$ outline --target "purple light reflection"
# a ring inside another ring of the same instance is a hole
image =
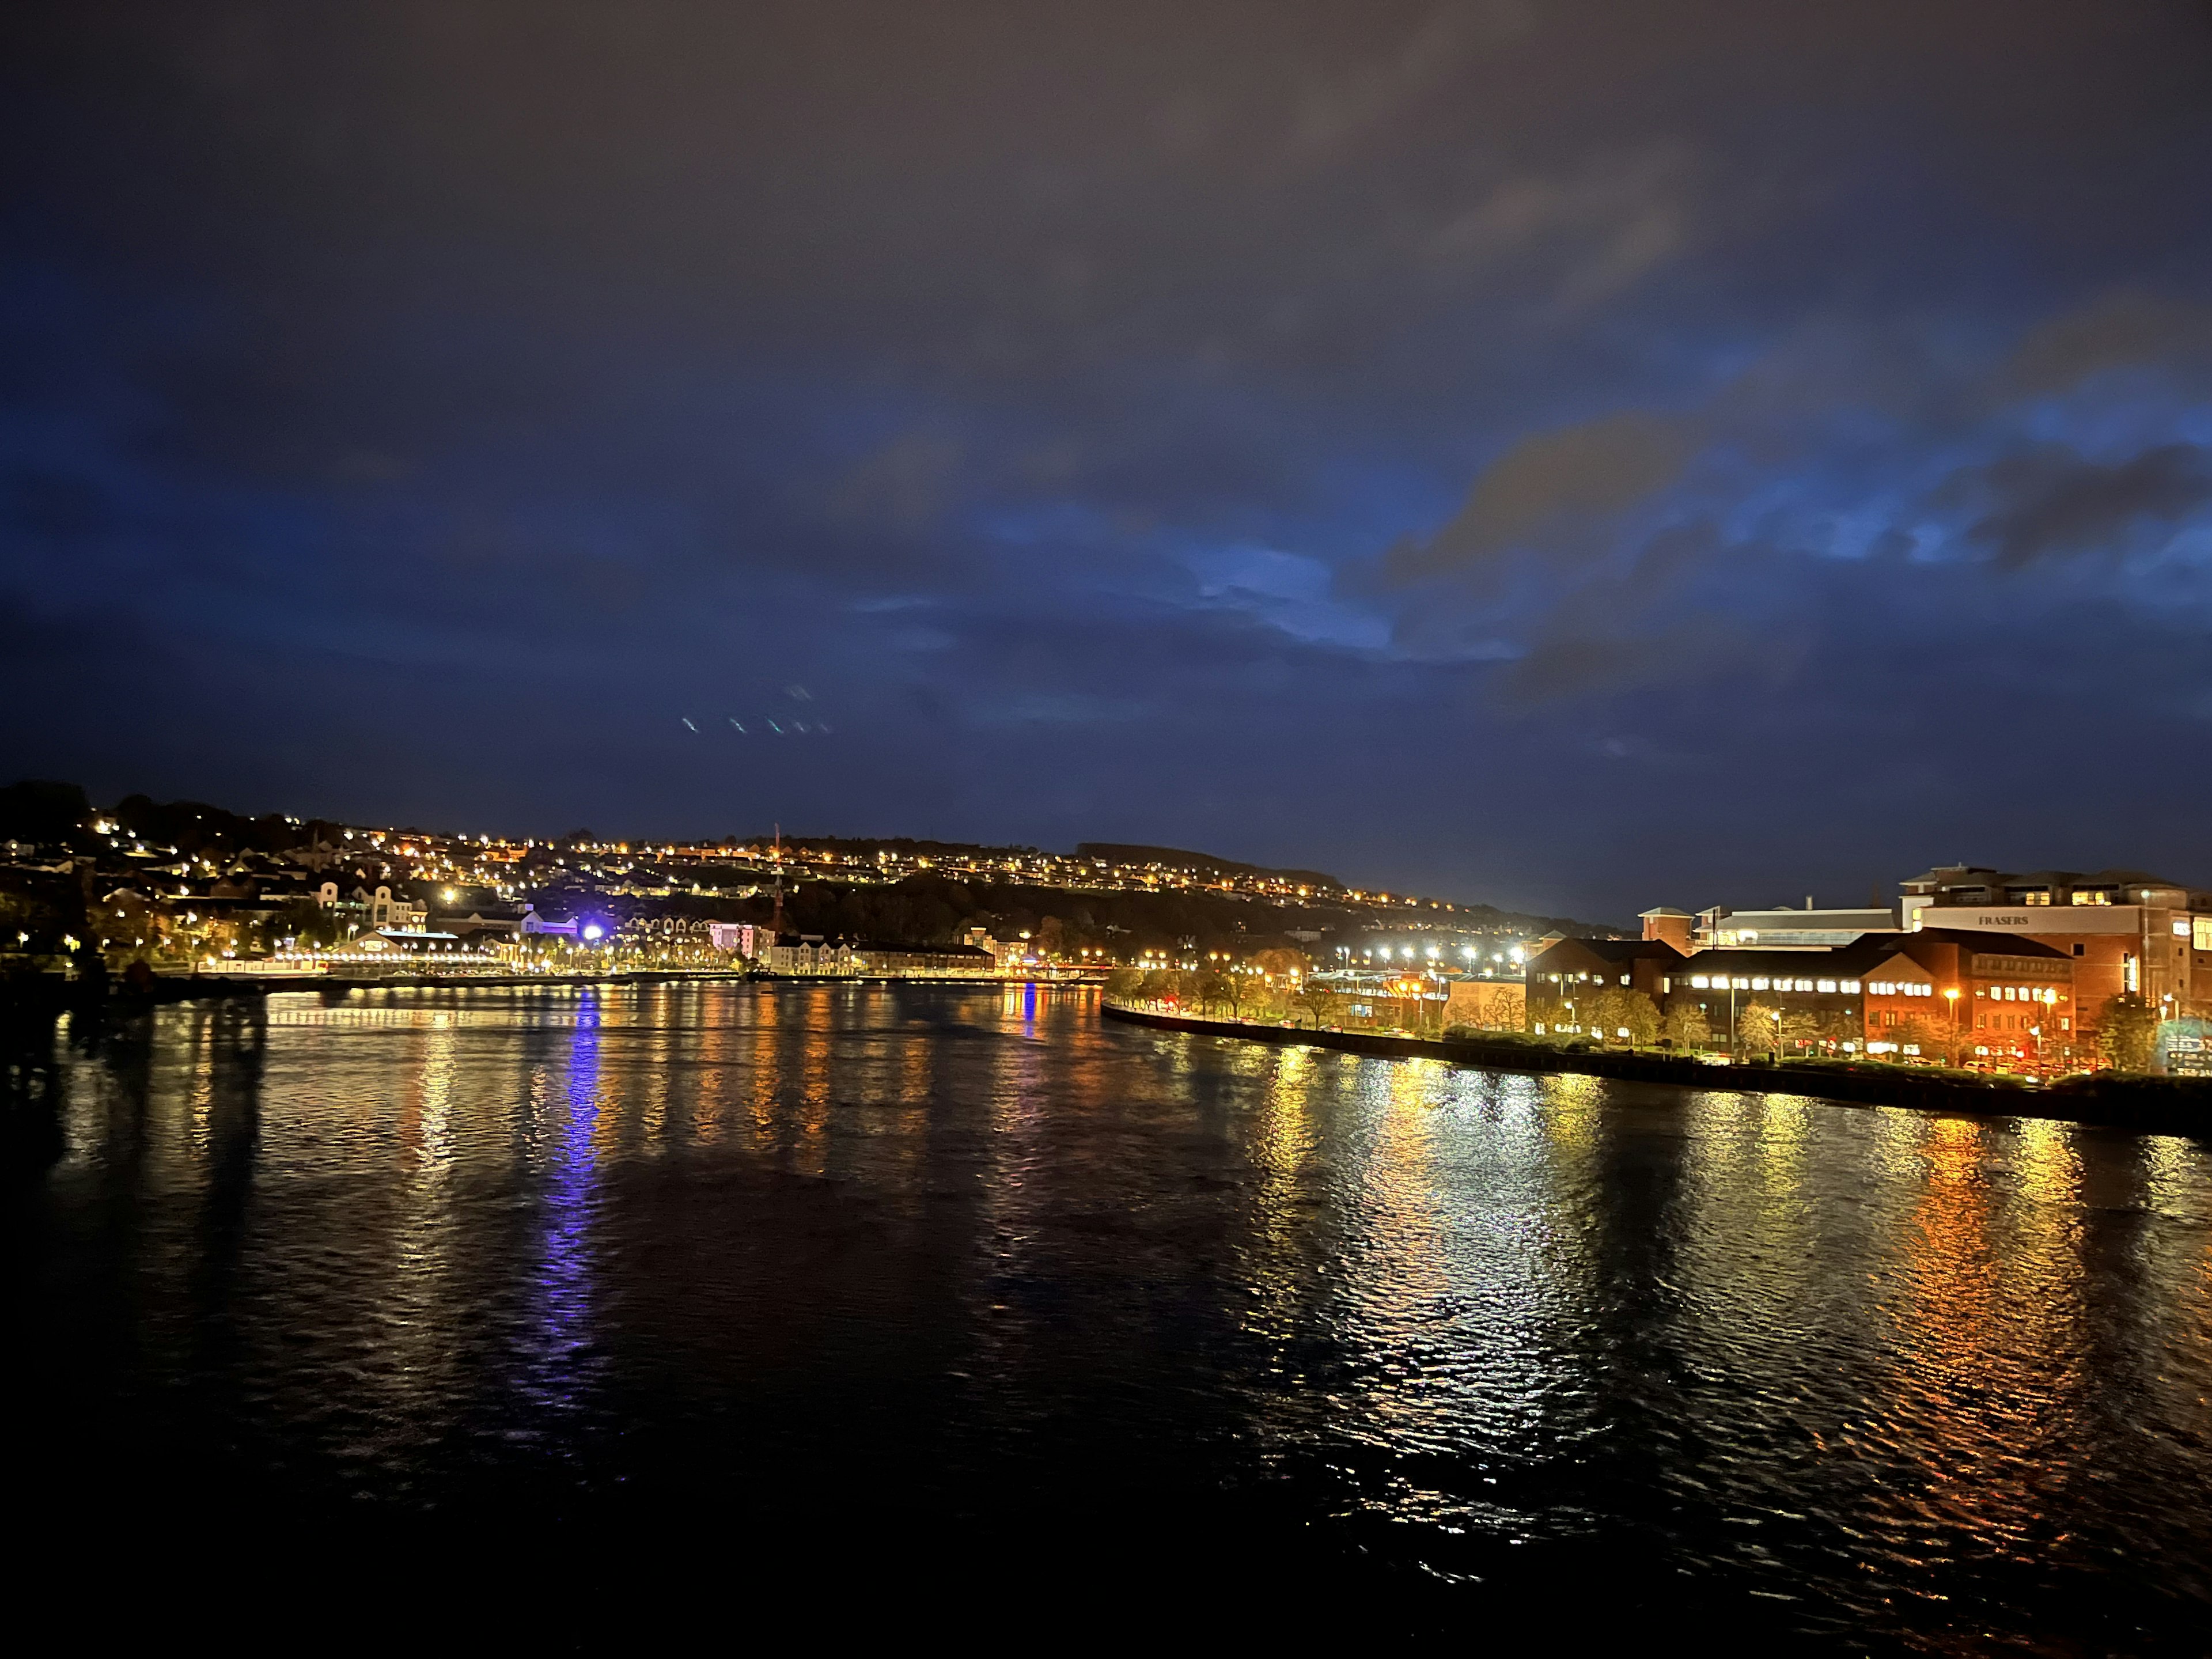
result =
[[[565,1414],[580,1410],[588,1370],[592,1292],[589,1235],[594,1203],[594,1171],[592,1138],[599,1121],[599,999],[588,989],[580,998],[570,1055],[559,1101],[567,1114],[553,1136],[543,1201],[544,1237],[540,1263],[532,1280],[523,1390],[543,1407]]]

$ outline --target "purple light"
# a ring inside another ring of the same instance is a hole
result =
[[[582,929],[582,937],[588,941],[595,941],[603,937],[604,930],[601,926],[596,923],[586,923]]]

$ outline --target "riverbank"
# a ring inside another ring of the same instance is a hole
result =
[[[376,989],[540,988],[646,984],[686,981],[728,981],[746,979],[748,975],[724,970],[670,969],[580,975],[393,975],[374,977],[294,974],[260,975],[243,974],[161,975],[134,984],[120,977],[71,979],[54,975],[27,975],[0,984],[0,1008],[12,1021],[48,1019],[71,1012],[123,1011],[191,1001],[259,998],[281,992],[331,996]]]
[[[777,975],[757,969],[674,969],[563,975],[538,974],[342,975],[297,974],[162,975],[135,985],[120,977],[72,979],[52,974],[24,975],[0,983],[0,1015],[11,1021],[50,1019],[70,1012],[123,1011],[191,1001],[256,998],[275,994],[313,994],[328,998],[367,990],[397,989],[618,987],[683,982],[751,982],[764,985],[913,985],[997,988],[1034,985],[1051,988],[1081,987],[1089,981],[985,977],[975,975]]]
[[[2039,1118],[2212,1140],[2212,1081],[2139,1077],[2081,1078],[2045,1086],[1997,1079],[1797,1062],[1719,1066],[1697,1060],[1649,1054],[1575,1050],[1504,1040],[1434,1039],[1170,1014],[1102,1001],[1102,1018],[1133,1024],[1285,1046],[1304,1046],[1383,1058],[1425,1058],[1459,1066],[1540,1074],[1565,1073],[1713,1090],[1788,1094],[1833,1103],[1889,1106],[1990,1116]]]

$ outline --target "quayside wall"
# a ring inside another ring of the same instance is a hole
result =
[[[1172,1014],[1103,1001],[1103,1018],[1141,1026],[1286,1046],[1306,1046],[1377,1057],[1429,1059],[1469,1067],[1535,1073],[1566,1073],[1720,1091],[1789,1094],[1828,1103],[1891,1106],[1991,1117],[2022,1117],[2077,1122],[2143,1133],[2185,1135],[2212,1143],[2212,1081],[2146,1077],[2094,1077],[2039,1086],[1996,1079],[1787,1062],[1717,1066],[1700,1060],[1648,1054],[1572,1050],[1509,1042],[1425,1038]]]

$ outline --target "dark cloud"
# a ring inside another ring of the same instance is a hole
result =
[[[1402,541],[1393,547],[1384,561],[1387,575],[1399,583],[1469,570],[1545,531],[1575,527],[1623,511],[1674,481],[1697,446],[1696,428],[1680,420],[1632,410],[1525,438],[1480,474],[1459,514],[1432,538]]]
[[[2000,567],[2014,570],[2048,558],[2079,556],[2117,556],[2133,550],[2145,531],[2155,532],[2185,522],[2212,500],[2212,456],[2194,445],[2160,445],[2116,464],[2096,463],[2063,446],[2044,446],[1960,472],[1936,494],[1938,506],[1967,506],[1975,514],[1964,532],[1970,542],[1988,550]]]
[[[1738,619],[1723,614],[1606,634],[1564,633],[1540,639],[1526,655],[1511,663],[1499,676],[1499,692],[1508,705],[1539,705],[1640,689],[1671,681],[1706,678],[1756,663],[1764,654],[1761,643]]]
[[[2119,369],[2202,369],[2212,362],[2212,308],[2138,291],[2108,295],[2081,309],[2051,318],[2031,330],[1995,380],[1999,392],[2016,397],[2069,391],[2096,374]]]

